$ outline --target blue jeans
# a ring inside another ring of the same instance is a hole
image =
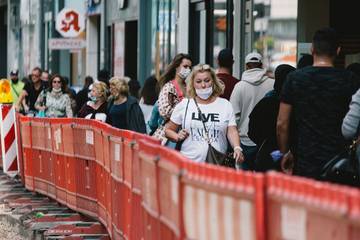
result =
[[[255,168],[255,161],[258,149],[258,147],[256,146],[248,146],[241,144],[241,148],[243,149],[243,153],[245,161],[242,164],[241,168],[244,170],[254,170]]]

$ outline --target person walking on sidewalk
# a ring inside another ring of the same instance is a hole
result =
[[[243,169],[248,170],[254,170],[254,162],[257,151],[257,146],[248,136],[249,116],[256,104],[264,97],[266,93],[273,89],[274,84],[274,80],[268,77],[265,69],[262,68],[262,57],[259,53],[253,52],[247,55],[245,59],[246,67],[246,71],[242,74],[241,81],[236,84],[231,95],[230,101],[233,107],[236,118],[238,130],[240,135],[241,142],[241,146],[243,150],[245,161],[242,166]]]
[[[35,109],[35,103],[39,95],[42,91],[48,87],[48,84],[40,79],[40,78],[42,71],[39,67],[35,67],[32,71],[31,77],[31,81],[25,84],[25,85],[21,93],[15,106],[15,109],[19,112],[22,104],[22,106],[25,114],[36,115],[34,114],[38,111]]]
[[[162,145],[166,145],[166,144],[170,147],[175,147],[175,144],[169,143],[165,135],[165,123],[169,121],[172,113],[176,105],[183,99],[186,94],[186,85],[185,80],[191,72],[192,61],[190,55],[181,53],[175,56],[173,60],[166,69],[164,73],[160,78],[159,83],[161,88],[158,100],[158,107],[160,115],[163,119],[163,123],[157,128],[153,135],[153,136],[161,141]]]
[[[107,116],[107,95],[108,89],[106,83],[100,81],[93,84],[93,87],[90,93],[90,101],[86,102],[82,107],[79,112],[78,115],[79,118],[94,119],[99,121],[106,122]]]
[[[18,70],[12,70],[10,73],[10,77],[11,81],[10,84],[11,90],[11,94],[13,99],[13,103],[16,104],[21,93],[25,84],[21,81],[19,81],[18,74]]]
[[[35,108],[40,112],[42,111],[44,113],[44,117],[54,117],[58,118],[63,117],[67,117],[69,118],[73,117],[73,112],[71,106],[71,101],[69,95],[65,91],[66,83],[63,77],[58,74],[56,74],[51,77],[50,82],[49,81],[50,86],[48,89],[44,89],[39,95],[37,100],[35,104]]]
[[[230,97],[235,85],[239,82],[239,80],[232,76],[232,68],[234,63],[233,56],[231,49],[226,48],[226,49],[221,50],[219,54],[217,59],[219,67],[217,70],[217,72],[216,76],[220,79],[224,86],[224,93],[219,97],[222,97],[230,101]]]
[[[223,98],[219,97],[223,90],[223,86],[216,77],[214,70],[208,64],[198,64],[194,69],[189,78],[188,89],[188,98],[183,99],[175,108],[171,116],[170,120],[166,125],[166,137],[175,142],[183,142],[181,146],[181,153],[190,159],[196,162],[205,162],[208,151],[209,143],[219,152],[226,153],[228,149],[228,140],[234,151],[234,157],[238,163],[243,161],[243,156],[233,110],[230,102]],[[178,132],[179,127],[182,129]]]
[[[330,28],[324,28],[319,30],[314,34],[311,51],[314,58],[313,66],[309,66],[295,71],[289,74],[283,88],[277,124],[277,135],[280,152],[284,155],[281,163],[283,171],[287,173],[316,179],[320,178],[323,167],[336,155],[343,150],[346,144],[341,132],[341,124],[346,113],[352,96],[360,88],[360,78],[353,73],[343,69],[334,68],[334,61],[340,50],[338,39],[335,30]],[[290,128],[290,116],[295,119],[295,126],[296,136],[294,149],[289,150]]]

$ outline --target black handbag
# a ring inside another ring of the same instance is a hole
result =
[[[357,140],[353,140],[352,144],[339,154],[334,157],[323,167],[321,175],[321,180],[329,181],[331,182],[349,185],[352,186],[360,186],[360,178],[359,160],[357,156],[357,149],[360,142],[360,138],[355,139]]]
[[[208,163],[227,167],[234,168],[235,168],[235,159],[231,156],[233,156],[233,153],[223,154],[225,153],[220,152],[217,150],[211,145],[209,136],[208,131],[205,124],[205,119],[204,121],[203,115],[199,107],[195,98],[194,97],[194,101],[198,110],[199,115],[203,124],[205,133],[206,140],[208,144],[208,150],[205,162]]]

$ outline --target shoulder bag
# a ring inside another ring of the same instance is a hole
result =
[[[234,155],[232,153],[226,154],[223,153],[217,150],[211,145],[208,131],[206,127],[204,118],[195,98],[194,97],[194,101],[196,105],[198,112],[204,127],[205,134],[206,140],[208,144],[208,150],[205,162],[208,163],[227,167],[234,168],[235,168],[235,160],[232,156]]]
[[[320,179],[322,180],[359,187],[360,185],[360,168],[359,157],[357,153],[359,150],[360,138],[359,134],[360,126],[360,121],[357,130],[357,137],[353,139],[352,143],[348,146],[340,153],[333,157],[322,169]]]

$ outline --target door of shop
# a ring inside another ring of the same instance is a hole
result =
[[[138,32],[138,24],[137,20],[133,21],[129,21],[125,22],[125,50],[124,48],[125,54],[125,67],[124,71],[126,76],[130,77],[132,79],[136,79],[137,81],[137,72],[138,74],[137,68],[138,50],[137,52]]]
[[[193,58],[194,64],[201,63],[207,63],[216,67],[216,58],[220,50],[226,47],[232,49],[233,45],[233,0],[190,0],[189,34],[189,52]]]

